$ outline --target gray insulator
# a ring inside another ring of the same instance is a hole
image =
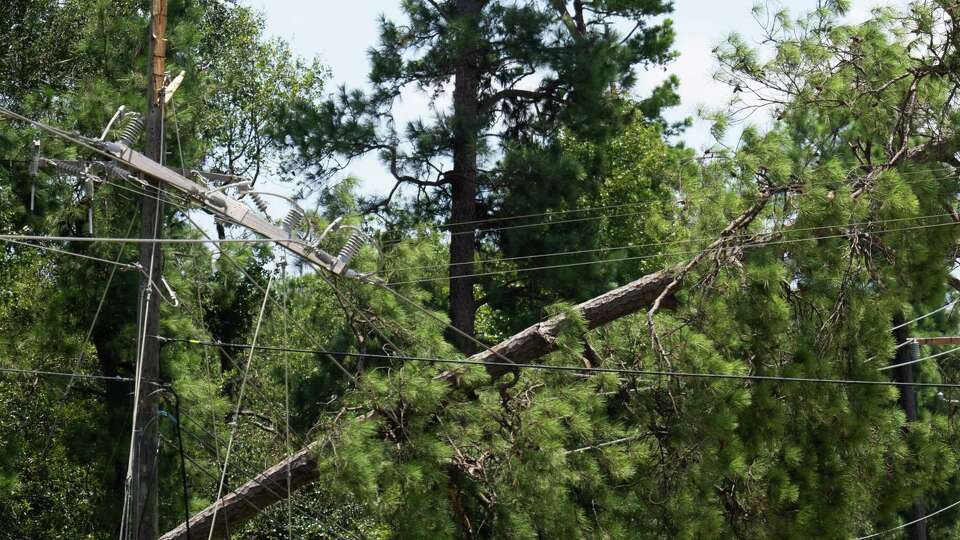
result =
[[[291,232],[297,229],[304,217],[303,213],[300,209],[296,207],[292,207],[285,218],[283,222],[288,232]]]
[[[111,162],[105,162],[103,165],[108,175],[112,175],[118,178],[124,179],[130,176],[130,173],[125,169]]]
[[[95,190],[93,177],[87,176],[84,182],[84,195],[86,199],[92,199],[94,196],[94,190]]]
[[[40,140],[34,140],[32,145],[32,149],[31,158],[29,166],[29,174],[31,177],[35,177],[39,175],[40,147]]]
[[[30,200],[30,211],[33,212],[35,208],[36,182],[36,178],[39,174],[40,154],[40,140],[34,140],[32,144],[31,160],[29,166],[29,176],[34,179],[31,183]]]
[[[87,215],[90,235],[93,236],[94,232],[93,211],[93,201],[95,188],[93,179],[91,176],[87,176],[84,181],[84,198],[88,201]]]
[[[254,202],[257,207],[262,213],[267,214],[268,210],[268,206],[266,202],[259,194],[254,192],[250,192],[249,195]]]
[[[83,177],[87,176],[88,174],[85,167],[80,162],[57,161],[52,162],[58,170],[74,176]]]
[[[138,113],[134,112],[130,112],[125,115],[127,117],[119,139],[123,143],[128,146],[133,146],[139,138],[144,126],[144,118]]]
[[[363,233],[359,231],[355,231],[346,242],[340,251],[337,257],[338,260],[341,265],[345,266],[349,264],[359,251],[368,241],[367,236]]]

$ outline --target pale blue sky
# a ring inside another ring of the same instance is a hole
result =
[[[377,18],[382,14],[395,20],[402,17],[399,0],[244,0],[265,13],[269,34],[287,40],[298,54],[305,56],[318,56],[331,69],[333,87],[343,83],[350,87],[364,86],[368,72],[367,49],[377,41]],[[750,12],[756,0],[676,0],[672,17],[677,35],[675,47],[681,56],[666,69],[641,73],[637,93],[643,96],[669,73],[680,76],[682,105],[667,114],[669,120],[695,116],[699,105],[711,108],[722,107],[729,98],[729,90],[712,79],[715,66],[710,51],[731,32],[738,32],[754,42],[758,35],[758,26]],[[381,164],[373,157],[353,163],[347,172],[362,179],[361,190],[367,193],[384,193],[393,183]],[[416,92],[406,93],[398,111],[398,118],[403,120],[429,114],[427,97]],[[712,144],[706,122],[698,121],[683,137],[687,144],[698,149]],[[872,7],[898,2],[896,0],[854,0],[849,20],[858,21],[865,19]],[[806,11],[816,6],[816,0],[791,0],[782,2],[794,12]]]

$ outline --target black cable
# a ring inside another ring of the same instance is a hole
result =
[[[581,373],[607,373],[631,375],[691,378],[750,380],[851,385],[894,386],[960,388],[959,383],[937,383],[905,382],[878,380],[834,379],[803,377],[793,377],[766,375],[732,374],[613,368],[514,363],[461,359],[449,359],[426,357],[348,352],[337,352],[320,349],[301,349],[230,343],[220,343],[191,339],[170,338],[161,336],[152,336],[160,341],[173,342],[215,347],[219,346],[283,352],[381,358],[395,360],[487,366],[500,366],[518,369],[529,369]]]

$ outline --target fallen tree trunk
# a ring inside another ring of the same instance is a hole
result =
[[[288,463],[290,467],[291,488],[295,490],[317,479],[316,461],[312,454],[318,447],[315,442],[302,449],[291,457],[273,466],[202,511],[190,519],[190,533],[204,538],[209,534],[215,509],[219,503],[214,537],[225,537],[227,523],[232,527],[254,516],[261,509],[287,498],[286,478]],[[595,328],[649,307],[661,292],[674,278],[675,269],[668,269],[649,274],[630,283],[575,306],[589,328]],[[503,362],[498,353],[518,364],[528,363],[555,350],[558,338],[566,316],[560,315],[533,325],[491,348],[497,353],[486,351],[472,356],[471,360],[490,362]],[[188,536],[185,522],[162,536],[160,540],[185,540]],[[500,364],[488,366],[488,373],[495,378],[512,370],[511,366]]]
[[[692,265],[703,257],[697,257],[685,265],[668,268],[644,276],[630,283],[579,304],[574,308],[585,322],[588,329],[596,328],[646,308],[653,308],[659,297],[661,305],[683,279]],[[274,466],[251,481],[214,503],[190,521],[204,524],[208,533],[215,508],[220,505],[219,513],[226,511],[234,523],[248,518],[255,513],[243,508],[251,494],[256,494],[259,505],[265,506],[278,502],[286,497],[285,483],[283,490],[269,490],[262,487],[277,478],[285,480],[287,462],[297,458],[297,470],[293,484],[300,487],[314,481],[317,475],[316,462],[310,455],[313,446],[307,446],[291,458]],[[484,362],[491,377],[496,378],[515,369],[514,364],[521,365],[553,352],[567,316],[562,314],[531,326],[486,351],[471,356],[470,360]],[[798,187],[791,185],[763,191],[752,205],[728,225],[708,250],[723,249],[734,233],[750,224],[774,194],[796,191]],[[162,536],[162,540],[186,540],[186,523]],[[217,529],[214,535],[221,535],[226,531]]]
[[[316,459],[313,453],[319,448],[319,443],[311,443],[290,457],[271,467],[240,487],[224,496],[217,502],[190,518],[189,523],[189,536],[193,538],[207,538],[212,526],[214,529],[213,536],[218,538],[227,537],[227,527],[233,527],[235,531],[236,526],[255,516],[268,506],[285,499],[288,495],[287,476],[289,467],[291,493],[317,479]],[[187,523],[184,523],[163,535],[160,540],[184,539],[188,537]],[[214,514],[216,510],[216,519],[214,524]]]
[[[655,299],[673,279],[676,270],[668,269],[646,275],[628,284],[577,305],[575,309],[580,313],[589,329],[596,328],[623,317],[650,307]],[[517,364],[525,364],[554,351],[565,319],[565,315],[559,315],[533,325],[488,350],[474,355],[471,360],[488,362],[487,371],[495,379],[515,368],[503,364],[504,356]]]

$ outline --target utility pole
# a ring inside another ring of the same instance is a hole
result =
[[[137,540],[154,540],[159,536],[158,523],[157,447],[158,441],[158,398],[152,385],[144,385],[140,393],[136,425],[135,491],[132,528]],[[167,0],[153,0],[151,14],[150,56],[147,97],[147,113],[145,125],[145,155],[158,162],[163,163],[164,90],[166,67],[166,46]],[[154,282],[159,282],[162,265],[162,251],[158,243],[141,243],[140,248],[140,263],[143,269],[140,278],[139,289],[140,309],[139,334],[141,338],[140,373],[141,381],[156,381],[159,377],[160,344],[154,337],[159,331],[159,298],[153,298],[153,288],[147,276],[152,274]],[[141,204],[142,227],[140,237],[150,239],[162,238],[163,214],[160,185],[156,179],[147,177],[150,186],[145,186]]]
[[[894,317],[894,336],[899,347],[896,351],[894,363],[901,364],[916,360],[919,356],[919,344],[910,338],[908,329],[904,324],[904,318],[901,312],[897,312]],[[916,391],[913,386],[901,386],[899,403],[904,412],[909,423],[917,422],[918,417]],[[914,383],[913,364],[906,364],[893,369],[892,374],[895,381],[903,383]],[[927,540],[926,521],[920,521],[906,529],[907,540]],[[925,505],[922,496],[915,501],[906,514],[907,521],[916,521],[925,515]],[[903,345],[909,340],[909,344]]]

